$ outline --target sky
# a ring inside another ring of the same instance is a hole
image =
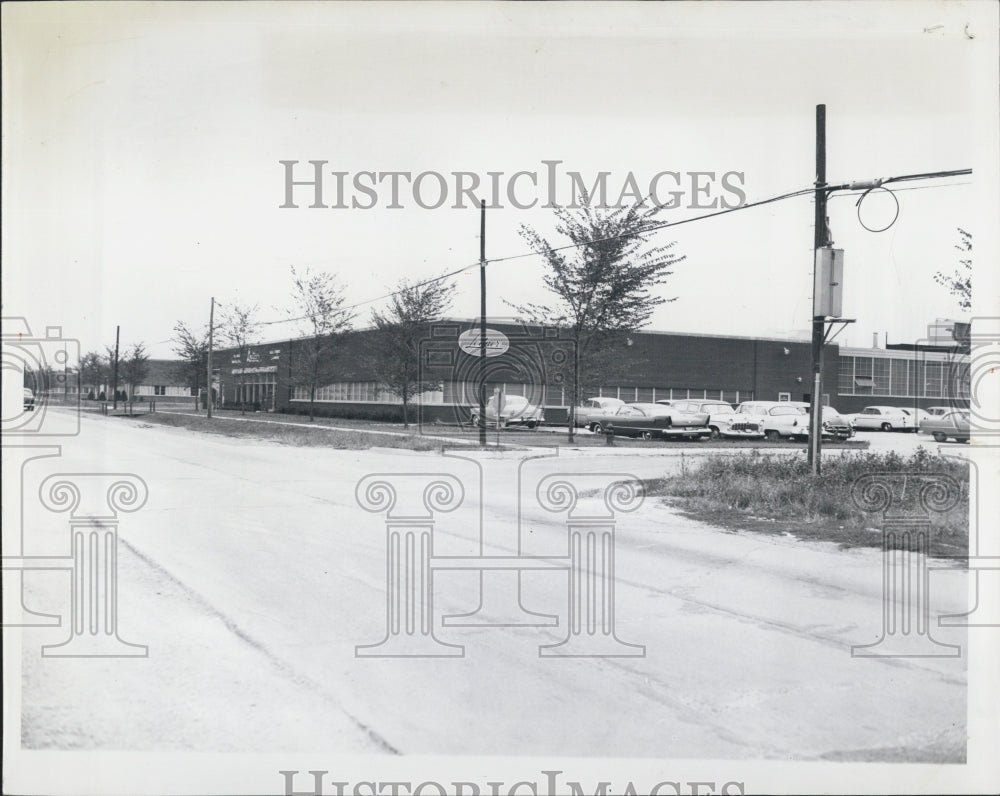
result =
[[[546,161],[560,161],[557,202],[569,202],[569,170],[590,183],[603,171],[614,196],[631,173],[644,189],[658,172],[679,172],[688,186],[678,207],[660,212],[662,221],[683,221],[709,212],[690,190],[690,172],[710,172],[711,198],[734,197],[720,189],[722,174],[735,171],[747,203],[811,186],[815,177],[815,105],[827,105],[827,177],[834,183],[969,167],[974,175],[900,185],[898,220],[883,233],[864,230],[892,219],[891,196],[833,195],[828,209],[834,245],[845,250],[844,316],[857,320],[837,340],[854,346],[918,340],[936,318],[966,318],[933,274],[958,268],[958,227],[974,233],[976,262],[996,262],[996,9],[991,3],[752,3],[748,4],[236,3],[3,4],[3,315],[26,317],[33,331],[57,324],[87,352],[112,343],[119,324],[123,346],[142,341],[154,356],[170,356],[173,324],[204,325],[213,295],[222,313],[235,303],[258,305],[260,321],[283,321],[292,309],[290,266],[335,273],[362,327],[399,279],[420,280],[478,262],[480,217],[475,207],[455,207],[421,208],[405,183],[396,209],[383,181],[374,208],[311,208],[311,188],[295,187],[297,208],[285,207],[285,160],[298,161],[296,180],[310,176],[309,160],[325,160],[325,196],[331,204],[332,172],[345,172],[348,187],[359,172],[472,173],[533,171],[544,181]],[[669,300],[652,315],[650,330],[807,338],[811,313],[813,204],[806,196],[660,230],[649,241],[685,256],[657,294]],[[486,257],[503,258],[529,251],[518,230],[528,225],[558,244],[544,186],[536,191],[522,178],[517,192],[541,201],[533,208],[492,207],[487,210]],[[488,268],[488,315],[511,316],[513,304],[545,300],[541,257],[496,262]],[[479,272],[472,268],[458,276],[452,316],[478,316]],[[286,321],[263,327],[265,341],[296,336],[301,329]],[[973,315],[996,307],[996,293],[978,290]],[[434,177],[422,182],[424,204],[434,204]]]

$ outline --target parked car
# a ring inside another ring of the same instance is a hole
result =
[[[759,438],[764,436],[764,431],[756,417],[739,413],[728,403],[716,400],[679,400],[669,403],[683,412],[709,413],[709,426],[713,438],[724,437]]]
[[[891,431],[895,430],[914,431],[915,427],[914,419],[905,408],[892,406],[869,406],[853,416],[855,429]]]
[[[822,408],[822,436],[843,441],[855,435],[855,428],[850,418],[841,414],[834,408],[825,404]],[[807,414],[811,414],[811,405],[804,402],[792,402],[804,408]]]
[[[701,414],[708,414],[707,412],[691,411],[687,406],[681,407],[681,404],[688,404],[689,400],[677,401],[663,399],[655,401],[655,405],[666,411],[672,417],[684,418],[692,414],[698,415]]]
[[[544,422],[544,415],[542,407],[531,404],[524,396],[506,396],[499,414],[499,421],[502,428],[513,425],[523,425],[533,429]],[[497,425],[497,411],[496,394],[488,400],[485,409],[485,420],[487,426]],[[473,426],[480,426],[479,406],[471,407],[471,421]]]
[[[925,410],[921,408],[909,408],[905,410],[913,419],[915,430],[919,431],[921,423],[932,416]]]
[[[927,432],[932,434],[935,441],[944,442],[951,437],[960,442],[968,443],[970,438],[970,429],[969,412],[965,410],[956,410],[940,416],[934,416],[924,422],[922,429]]]
[[[585,400],[575,409],[575,426],[587,428],[595,433],[601,433],[603,429],[603,422],[626,403],[619,399],[610,397],[593,397]]]
[[[709,419],[708,413],[694,413],[682,412],[671,406],[666,406],[654,403],[632,403],[624,405],[605,421],[604,428],[617,435],[642,438],[647,440],[655,438],[684,438],[703,439],[712,436],[708,425]]]
[[[739,413],[748,415],[757,419],[760,424],[766,438],[776,440],[782,437],[797,438],[809,438],[809,415],[807,410],[801,405],[788,402],[766,401],[750,401],[741,403],[735,410]]]
[[[939,418],[952,412],[956,411],[956,407],[942,406],[929,407],[925,410],[921,409],[917,409],[917,419],[918,431],[921,433],[930,433],[925,426],[926,421]]]
[[[23,388],[23,411],[33,411],[35,407],[35,398],[33,392],[30,388]]]

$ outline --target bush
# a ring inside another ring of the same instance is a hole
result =
[[[821,475],[814,477],[807,461],[801,456],[760,455],[756,449],[751,454],[711,457],[680,476],[662,479],[649,485],[649,493],[687,499],[685,504],[706,512],[739,512],[751,517],[812,523],[830,522],[858,528],[881,527],[882,515],[864,511],[855,504],[851,493],[854,483],[862,476],[877,473],[938,473],[950,475],[958,482],[961,491],[956,508],[941,514],[930,512],[930,522],[937,536],[947,536],[956,543],[967,545],[969,514],[969,465],[934,454],[921,447],[912,455],[905,458],[896,453],[845,453],[838,457],[824,458]],[[919,505],[919,489],[914,488],[897,495],[896,510],[915,510]]]

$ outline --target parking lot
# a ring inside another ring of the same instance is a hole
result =
[[[938,443],[928,434],[917,432],[866,430],[860,430],[847,442],[823,441],[823,450],[868,450],[881,453],[893,451],[903,456],[908,456],[921,446],[930,450],[960,450],[967,445],[951,440],[945,443]],[[733,450],[742,448],[787,451],[808,448],[805,441],[785,439],[774,441],[761,439],[669,440],[660,439],[644,440],[616,437],[613,444],[617,447],[642,448],[664,448]],[[490,445],[498,443],[509,445],[547,447],[569,444],[566,426],[544,425],[533,429],[512,427],[498,431],[494,428],[487,429],[487,441]],[[445,427],[428,425],[421,428],[422,433],[432,436],[450,436],[478,440],[478,429],[466,427]],[[593,433],[586,429],[577,429],[574,436],[574,446],[607,446],[606,435]]]

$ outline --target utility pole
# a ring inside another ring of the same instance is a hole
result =
[[[117,410],[117,395],[119,359],[119,350],[120,326],[116,326],[116,334],[115,359],[113,371],[113,391],[114,395],[113,400],[113,410]]]
[[[209,332],[207,359],[207,384],[206,395],[207,417],[212,418],[213,389],[212,378],[212,360],[213,344],[214,322],[214,309],[215,303],[214,296],[211,298]]]
[[[480,353],[478,377],[479,383],[479,418],[480,422],[479,435],[480,447],[485,448],[487,444],[486,421],[486,382],[485,378],[486,366],[486,250],[485,245],[486,223],[486,203],[482,199],[480,203],[481,214],[480,237],[481,312],[480,319]]]
[[[810,432],[808,458],[813,475],[818,475],[821,470],[822,404],[822,350],[825,331],[825,316],[816,314],[820,309],[813,295],[812,352],[813,383],[811,399]],[[818,104],[816,108],[816,162],[813,279],[815,287],[818,251],[829,244],[827,222],[827,203],[828,193],[826,181],[826,104]]]

